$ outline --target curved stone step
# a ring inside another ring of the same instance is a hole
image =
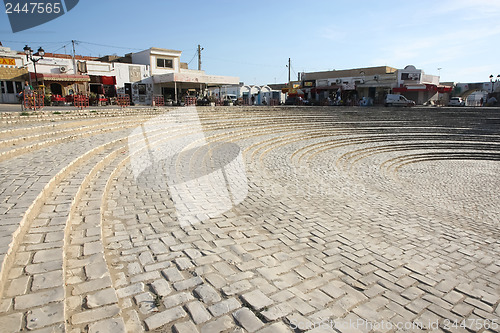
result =
[[[104,158],[121,143],[121,139],[90,152],[80,163],[76,162],[67,167],[67,172],[60,173],[58,183],[46,189],[38,214],[32,209],[30,218],[33,222],[25,221],[27,230],[24,236],[20,237],[19,244],[13,256],[13,265],[8,271],[8,279],[2,304],[7,307],[1,312],[7,312],[10,317],[16,316],[22,320],[12,327],[19,329],[27,329],[31,330],[46,327],[50,327],[58,331],[64,331],[65,319],[64,311],[65,289],[64,251],[65,227],[76,202],[78,202],[82,186],[90,176],[94,165],[100,166]],[[62,188],[66,196],[73,197],[72,201],[58,199]]]

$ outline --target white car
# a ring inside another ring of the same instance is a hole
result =
[[[465,102],[462,98],[458,97],[452,97],[448,103],[448,106],[458,106],[462,107],[465,106]]]
[[[415,102],[412,100],[408,100],[405,96],[397,94],[388,94],[385,99],[385,106],[406,106],[410,107],[415,105]]]

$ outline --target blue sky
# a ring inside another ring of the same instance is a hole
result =
[[[422,69],[428,74],[441,75],[441,81],[470,82],[487,81],[489,76],[500,74],[500,0],[382,1],[357,0],[345,1],[238,1],[234,0],[192,1],[146,0],[140,1],[118,0],[81,0],[75,8],[61,17],[37,27],[13,34],[4,10],[0,14],[0,41],[6,46],[20,50],[28,43],[35,50],[41,45],[47,52],[70,53],[72,40],[82,41],[75,46],[77,54],[96,56],[115,53],[119,55],[148,48],[152,46],[183,51],[181,61],[190,62],[189,68],[196,69],[197,59],[193,58],[198,44],[202,44],[202,68],[210,74],[238,76],[247,84],[281,83],[287,80],[287,61],[292,58],[292,78],[296,78],[298,72],[353,68],[386,65],[398,68],[411,64]]]

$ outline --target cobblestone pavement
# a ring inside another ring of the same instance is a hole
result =
[[[198,108],[102,110],[95,112],[46,113],[28,117],[7,113],[0,114],[0,260],[0,332],[34,331],[43,332],[394,332],[500,332],[500,109],[394,108],[316,108],[202,107]]]

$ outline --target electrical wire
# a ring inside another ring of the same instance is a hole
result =
[[[105,47],[116,49],[134,50],[140,50],[138,51],[144,50],[139,48],[125,47],[117,46],[100,44],[96,43],[87,42],[85,41],[75,40],[75,42],[77,42],[92,45],[96,46]]]
[[[65,47],[70,45],[72,43],[70,42],[62,46],[57,49],[56,49],[49,53],[55,53],[61,49],[65,48]]]
[[[193,61],[198,53],[197,49],[195,53],[189,62],[188,61],[188,65]]]

